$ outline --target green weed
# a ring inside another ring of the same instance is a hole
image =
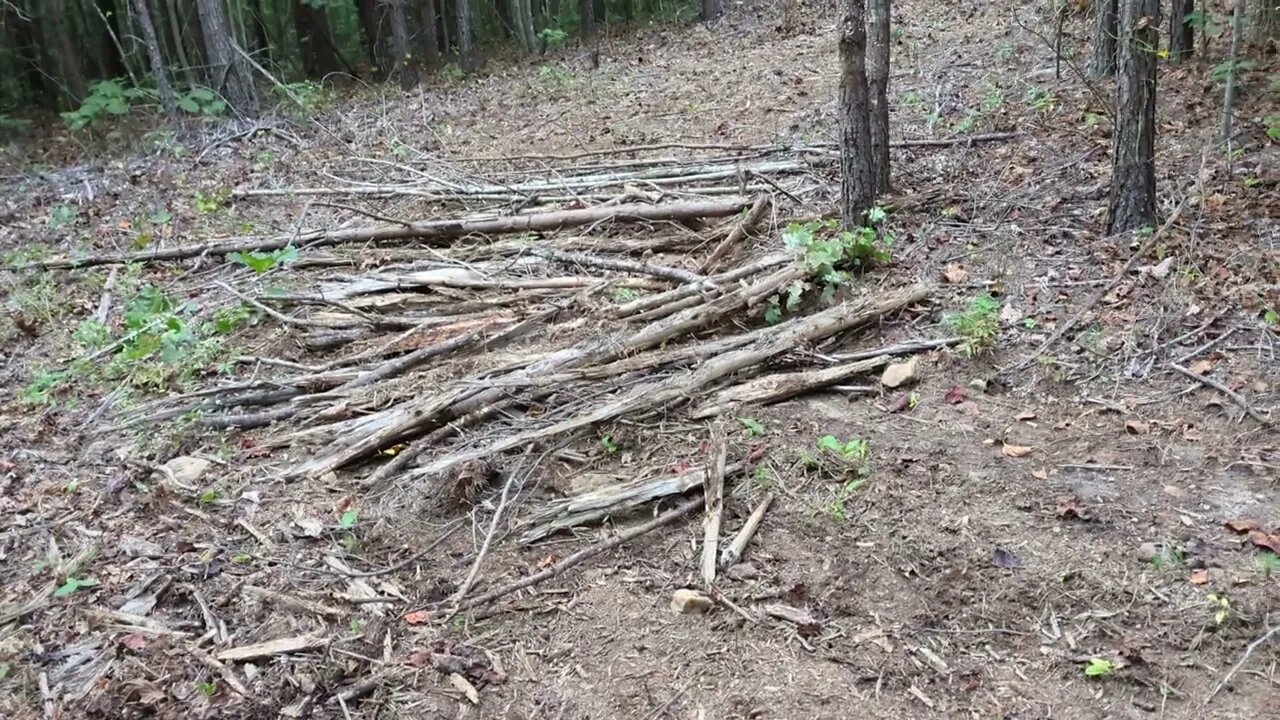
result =
[[[987,293],[972,299],[965,310],[944,316],[944,323],[963,338],[959,347],[961,353],[968,357],[973,357],[989,350],[995,346],[999,328],[998,311],[999,303]]]
[[[253,251],[243,252],[234,252],[227,255],[227,259],[231,261],[249,268],[256,273],[261,274],[280,266],[285,266],[297,260],[299,253],[295,246],[290,245],[283,248],[268,252]]]
[[[1098,658],[1091,658],[1086,664],[1083,671],[1086,676],[1091,677],[1104,677],[1113,673],[1116,669],[1115,663],[1106,659]]]
[[[749,437],[759,437],[765,434],[766,430],[763,424],[753,418],[747,417],[743,417],[738,420],[743,426],[746,432]]]
[[[796,262],[808,278],[788,285],[785,294],[776,294],[768,299],[766,305],[766,321],[772,324],[780,321],[785,313],[796,310],[802,303],[808,291],[818,285],[822,302],[831,303],[839,287],[850,278],[851,273],[864,271],[874,266],[886,264],[891,260],[891,248],[894,242],[893,236],[879,228],[887,216],[883,208],[875,207],[868,212],[868,225],[852,231],[839,229],[838,221],[814,222],[790,225],[782,232],[784,245],[795,253]]]

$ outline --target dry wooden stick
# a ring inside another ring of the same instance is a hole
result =
[[[1211,692],[1202,702],[1202,706],[1207,706],[1221,691],[1245,663],[1256,649],[1267,642],[1280,631],[1280,625],[1271,628],[1248,646],[1240,659],[1214,687]]]
[[[343,610],[314,601],[301,598],[260,587],[245,584],[241,589],[242,594],[262,600],[282,607],[316,614],[321,616],[334,618],[341,617],[346,614]]]
[[[522,482],[528,478],[541,462],[539,457],[539,462],[535,462],[525,473],[511,472],[502,488],[499,500],[492,517],[482,545],[465,579],[449,601],[449,605],[459,606],[475,582],[491,547],[493,539],[497,533],[498,526],[506,507],[512,488],[516,485],[518,480]],[[531,453],[533,446],[526,447],[525,457]],[[543,458],[548,453],[543,452]]]
[[[772,403],[835,384],[847,378],[888,364],[891,356],[881,355],[830,367],[796,372],[770,374],[721,390],[689,413],[691,418],[700,419],[721,415],[737,405],[749,403]]]
[[[767,212],[771,206],[770,197],[761,195],[757,198],[745,216],[720,243],[718,243],[699,268],[699,273],[705,274],[711,271],[732,248],[742,241]]]
[[[709,448],[709,459],[704,476],[704,498],[705,504],[704,527],[704,539],[701,560],[701,574],[706,587],[713,587],[716,577],[716,560],[723,509],[723,494],[726,471],[727,443],[722,432],[716,431]]]
[[[1227,396],[1240,407],[1247,415],[1266,427],[1270,427],[1272,422],[1253,408],[1244,397],[1229,388],[1225,385],[1209,377],[1197,374],[1185,367],[1176,363],[1172,363],[1168,366],[1189,378],[1217,390]]]
[[[1180,217],[1187,201],[1185,196],[1175,208],[1163,225],[1146,240],[1111,280],[1086,302],[1083,307],[1064,323],[1029,356],[1012,369],[1023,370],[1030,366],[1048,349],[1079,324],[1086,314],[1092,311],[1093,307],[1126,277],[1139,260],[1143,258],[1168,231]]]
[[[459,608],[461,610],[473,608],[488,603],[522,589],[530,587],[560,574],[595,556],[611,550],[657,529],[673,523],[703,505],[703,499],[698,496],[683,503],[652,520],[619,533],[608,539],[580,550],[538,573],[514,581],[483,594],[466,600]]]
[[[762,499],[728,547],[725,548],[720,557],[720,564],[725,567],[738,563],[743,551],[755,533],[762,521],[764,516],[774,499],[774,495],[770,492]]]
[[[618,306],[612,314],[615,318],[623,318],[664,306],[674,302],[694,297],[702,293],[713,292],[751,276],[784,264],[792,258],[790,254],[781,253],[771,255],[749,264],[715,276],[695,285],[686,285],[661,293],[640,298]]]
[[[546,248],[533,247],[526,250],[527,254],[542,258],[557,263],[646,275],[673,280],[683,283],[695,283],[706,279],[701,275],[677,268],[612,258],[604,258],[581,253],[568,252]]]
[[[275,250],[294,245],[313,247],[359,242],[373,242],[410,239],[451,239],[475,235],[528,232],[547,232],[603,222],[652,222],[729,216],[738,212],[747,204],[741,197],[723,201],[695,201],[661,204],[630,204],[599,208],[587,208],[521,215],[487,216],[456,219],[415,221],[406,225],[391,224],[316,231],[265,237],[243,237],[199,245],[130,253],[110,253],[77,258],[63,258],[27,264],[24,269],[57,269],[184,259],[203,256],[223,256],[235,252]]]

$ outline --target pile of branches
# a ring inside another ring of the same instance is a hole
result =
[[[607,423],[675,412],[696,421],[727,414],[743,403],[768,403],[837,383],[886,363],[891,354],[919,350],[919,344],[885,349],[810,368],[814,356],[795,353],[924,301],[928,289],[916,285],[876,292],[765,324],[763,305],[809,279],[802,264],[773,242],[756,253],[754,237],[772,237],[775,199],[806,191],[795,181],[787,190],[773,178],[800,171],[803,160],[767,157],[776,150],[759,148],[693,164],[637,160],[555,169],[555,181],[504,182],[502,193],[454,179],[421,179],[412,186],[424,192],[450,191],[505,203],[518,196],[531,206],[495,208],[457,218],[386,222],[219,241],[205,245],[48,261],[47,267],[180,259],[298,246],[308,250],[302,260],[318,265],[352,265],[351,257],[316,258],[314,247],[362,243],[358,270],[325,274],[303,291],[284,296],[218,282],[222,290],[288,327],[296,350],[291,358],[241,358],[259,365],[250,379],[132,407],[113,419],[117,429],[187,416],[206,428],[272,428],[257,444],[270,448],[306,448],[286,456],[303,459],[280,469],[284,478],[315,477],[380,460],[365,481],[435,478],[496,461],[512,451],[558,447]],[[692,476],[652,487],[620,488],[606,500],[550,510],[528,539],[626,505],[689,488]],[[777,190],[752,196],[707,197],[702,181],[730,172]],[[694,198],[638,197],[624,187],[642,175],[648,180],[679,179]],[[622,183],[625,192],[591,203],[577,195],[545,206],[527,193],[604,187]]]

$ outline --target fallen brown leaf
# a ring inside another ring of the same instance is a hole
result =
[[[1011,445],[1006,443],[1002,447],[1002,454],[1007,457],[1012,458],[1019,458],[1027,456],[1033,452],[1034,448],[1029,446]]]
[[[1125,426],[1124,426],[1127,433],[1138,435],[1144,435],[1150,433],[1150,427],[1148,423],[1144,421],[1134,419],[1126,421]]]
[[[1273,552],[1280,554],[1280,532],[1269,533],[1259,530],[1253,530],[1248,533],[1248,541],[1252,544],[1260,548],[1271,550]]]
[[[1047,480],[1048,474],[1044,468],[1032,470],[1031,475],[1035,478],[1041,480]]]
[[[1196,569],[1190,574],[1189,582],[1194,585],[1206,585],[1209,581],[1209,573],[1207,569]]]
[[[958,264],[954,263],[947,265],[942,272],[943,279],[948,283],[953,284],[957,284],[965,282],[969,276],[968,271]]]
[[[948,404],[957,405],[963,402],[968,398],[966,392],[961,386],[952,386],[946,393],[944,397],[945,400]]]
[[[1075,496],[1065,496],[1058,499],[1056,509],[1056,514],[1059,518],[1066,519],[1076,519],[1084,521],[1088,521],[1092,519],[1092,514],[1080,504],[1079,498]]]
[[[1242,534],[1261,529],[1257,520],[1250,519],[1236,519],[1225,522],[1224,526],[1233,532]]]
[[[430,613],[424,610],[420,610],[407,613],[402,617],[406,624],[413,625],[420,625],[429,622],[430,618]]]
[[[1210,360],[1206,359],[1202,359],[1191,363],[1188,369],[1197,375],[1206,375],[1212,371],[1214,367],[1214,363]]]

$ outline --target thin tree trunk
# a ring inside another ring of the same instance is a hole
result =
[[[386,36],[382,21],[382,14],[379,3],[375,0],[356,0],[357,15],[364,35],[373,77],[379,79],[385,76],[387,70],[386,53]]]
[[[581,42],[584,47],[589,48],[594,48],[596,35],[596,22],[592,0],[580,0],[580,24]]]
[[[721,17],[722,11],[722,7],[721,0],[701,0],[701,4],[700,19],[705,23],[712,23],[716,21]]]
[[[1221,143],[1225,145],[1231,141],[1233,132],[1234,108],[1237,85],[1237,67],[1239,60],[1239,53],[1243,35],[1243,0],[1236,0],[1232,18],[1232,39],[1228,61],[1228,69],[1225,86],[1220,131]]]
[[[1194,0],[1171,0],[1170,10],[1169,41],[1169,58],[1171,62],[1178,63],[1190,58],[1194,50],[1194,28],[1186,22],[1186,17],[1194,11]]]
[[[388,0],[390,26],[395,52],[395,62],[394,69],[398,73],[401,88],[406,91],[416,86],[419,81],[416,62],[412,56],[408,26],[408,21],[403,0]]]
[[[273,57],[273,51],[270,31],[266,23],[262,7],[262,0],[252,0],[249,7],[252,17],[255,50],[262,51],[269,60]]]
[[[839,41],[841,77],[839,115],[841,152],[840,162],[842,175],[841,194],[841,217],[845,228],[852,229],[862,225],[864,213],[870,205],[874,192],[870,147],[868,83],[866,73],[866,45],[865,0],[844,0],[844,10]]]
[[[873,187],[876,194],[887,193],[890,189],[889,110],[887,95],[890,74],[891,0],[869,0],[868,6],[869,36],[869,50],[867,58],[867,73],[869,93],[870,131],[870,156],[872,167]]]
[[[211,78],[211,86],[222,93],[229,105],[242,113],[251,114],[256,111],[258,103],[257,91],[247,62],[237,51],[229,34],[226,10],[222,0],[197,0],[200,22],[204,37]]]
[[[303,0],[294,0],[292,4],[292,15],[304,72],[311,77],[320,78],[343,68],[329,34],[327,18],[323,10],[315,8]]]
[[[468,74],[475,72],[479,67],[479,60],[474,42],[474,32],[470,0],[456,0],[457,30],[457,40],[459,55],[459,64],[463,71]]]
[[[441,58],[441,47],[437,32],[437,16],[435,0],[419,0],[419,22],[420,28],[419,37],[424,66],[429,70],[439,67]]]
[[[195,69],[189,58],[183,33],[180,8],[176,0],[169,0],[165,5],[165,12],[168,22],[168,29],[172,46],[187,84],[192,85],[196,84]]]
[[[164,60],[159,39],[154,26],[148,0],[133,0],[134,9],[145,43],[152,74],[161,106],[166,114],[173,114],[176,109],[176,102],[167,67]]]
[[[1146,226],[1154,226],[1156,218],[1156,184],[1154,163],[1157,60],[1160,0],[1123,0],[1120,21],[1119,61],[1115,105],[1115,128],[1113,140],[1113,169],[1108,232],[1112,234],[1127,232]]]
[[[1117,40],[1118,30],[1117,25],[1119,0],[1097,0],[1095,7],[1095,24],[1092,53],[1087,69],[1087,75],[1092,78],[1097,78],[1111,75],[1116,71],[1117,55]]]
[[[40,24],[46,39],[50,44],[58,76],[71,100],[77,103],[88,95],[88,83],[79,61],[83,53],[78,52],[69,32],[68,23],[70,19],[67,14],[64,0],[45,0],[45,7],[41,13]]]

